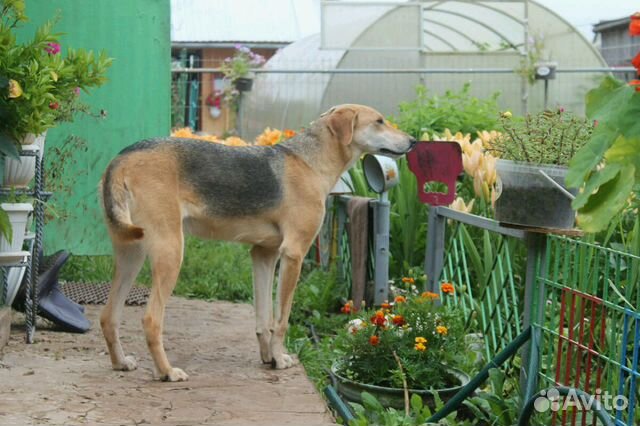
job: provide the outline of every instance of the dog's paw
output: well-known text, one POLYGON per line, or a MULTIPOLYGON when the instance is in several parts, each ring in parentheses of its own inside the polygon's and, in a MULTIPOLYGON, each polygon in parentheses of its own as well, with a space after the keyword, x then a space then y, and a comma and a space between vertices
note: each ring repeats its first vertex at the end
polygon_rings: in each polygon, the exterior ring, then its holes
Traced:
POLYGON ((117 371, 132 371, 136 369, 137 368, 137 364, 134 357, 130 356, 126 356, 122 362, 118 364, 113 364, 113 369, 117 371))
POLYGON ((288 354, 282 354, 278 357, 273 357, 271 363, 272 368, 277 369, 286 369, 292 367, 294 364, 294 358, 288 354))
POLYGON ((162 376, 161 375, 161 380, 167 382, 172 382, 187 381, 188 379, 188 375, 182 370, 178 368, 172 368, 170 372, 169 373, 162 376))
POLYGON ((270 346, 271 333, 257 333, 257 338, 259 343, 260 353, 261 358, 262 362, 266 364, 270 364, 273 358, 270 346))

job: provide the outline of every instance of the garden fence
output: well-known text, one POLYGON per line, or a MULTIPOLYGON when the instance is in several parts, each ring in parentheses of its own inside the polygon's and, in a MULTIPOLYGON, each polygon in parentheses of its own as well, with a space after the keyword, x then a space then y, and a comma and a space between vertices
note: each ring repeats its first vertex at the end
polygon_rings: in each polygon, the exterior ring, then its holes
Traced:
MULTIPOLYGON (((531 328, 531 343, 522 351, 522 391, 526 401, 538 389, 556 386, 565 386, 580 389, 599 398, 618 426, 640 425, 640 412, 637 408, 640 347, 640 257, 565 236, 539 234, 501 226, 495 221, 441 207, 431 207, 429 236, 425 268, 429 277, 428 285, 431 291, 440 292, 440 282, 452 282, 457 290, 453 297, 440 293, 443 300, 462 309, 472 327, 483 335, 487 361, 504 349, 525 329, 531 328), (478 264, 478 254, 489 249, 489 243, 496 248, 488 258, 480 256, 482 265, 478 264), (518 252, 524 251, 523 241, 526 246, 526 264, 518 261, 518 252), (481 238, 472 238, 471 227, 482 229, 481 238), (491 265, 487 270, 480 270, 484 265, 491 265)), ((596 420, 573 408, 552 413, 551 424, 590 424, 596 420)))
MULTIPOLYGON (((506 98, 506 93, 520 93, 521 79, 515 70, 506 68, 415 68, 396 61, 383 68, 366 69, 366 65, 356 64, 351 68, 337 69, 319 67, 310 68, 308 63, 293 63, 285 69, 255 69, 259 82, 260 75, 269 75, 278 77, 269 80, 268 92, 257 96, 254 92, 242 96, 240 109, 242 117, 239 129, 245 129, 241 137, 251 140, 266 127, 298 129, 304 126, 331 105, 342 103, 371 103, 371 91, 379 92, 376 98, 395 99, 392 110, 372 104, 386 114, 396 114, 398 103, 415 99, 415 88, 417 84, 424 84, 432 94, 442 94, 448 90, 459 90, 463 81, 471 81, 471 94, 485 98, 496 91, 504 94, 499 100, 501 107, 516 112, 521 110, 521 101, 518 96, 506 98), (298 122, 282 122, 282 113, 264 113, 273 109, 273 101, 277 99, 291 99, 290 107, 298 111, 290 116, 300 117, 298 122), (334 90, 328 91, 326 81, 339 81, 341 87, 350 88, 348 93, 334 90), (375 88, 368 77, 375 75, 375 88)), ((209 116, 208 108, 204 102, 211 92, 211 88, 222 89, 225 85, 217 62, 191 66, 185 62, 175 64, 172 74, 172 122, 174 127, 188 126, 196 130, 222 135, 224 131, 233 130, 231 116, 225 112, 215 119, 209 116)), ((580 89, 583 95, 605 75, 611 73, 626 75, 633 69, 628 67, 614 68, 598 68, 557 69, 557 78, 548 83, 548 106, 562 106, 578 114, 584 113, 584 96, 575 93, 571 80, 579 77, 590 83, 580 89)), ((537 83, 529 87, 529 97, 540 102, 544 98, 545 84, 537 83)), ((256 83, 254 91, 266 90, 256 83)))

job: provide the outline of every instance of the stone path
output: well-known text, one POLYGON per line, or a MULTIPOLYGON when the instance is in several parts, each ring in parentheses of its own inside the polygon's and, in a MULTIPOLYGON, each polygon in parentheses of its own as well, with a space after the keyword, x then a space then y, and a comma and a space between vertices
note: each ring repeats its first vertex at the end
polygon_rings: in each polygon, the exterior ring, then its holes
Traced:
POLYGON ((125 307, 121 336, 126 354, 134 354, 138 362, 138 369, 127 373, 111 371, 98 321, 100 307, 86 306, 88 316, 94 325, 87 334, 70 334, 39 328, 34 345, 24 345, 22 328, 15 323, 22 320, 22 314, 14 313, 14 324, 9 344, 0 355, 0 425, 299 425, 309 426, 335 424, 323 401, 307 378, 301 364, 284 371, 272 370, 260 362, 254 333, 253 308, 249 305, 172 298, 167 309, 165 332, 165 347, 172 364, 183 369, 190 375, 189 382, 163 383, 152 379, 152 363, 146 347, 141 327, 143 307, 125 307))

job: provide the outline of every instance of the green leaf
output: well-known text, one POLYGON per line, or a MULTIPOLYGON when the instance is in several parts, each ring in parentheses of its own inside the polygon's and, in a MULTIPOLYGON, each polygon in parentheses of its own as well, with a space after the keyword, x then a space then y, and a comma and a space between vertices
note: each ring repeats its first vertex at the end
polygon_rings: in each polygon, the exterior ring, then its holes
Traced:
POLYGON ((6 211, 0 207, 0 234, 8 241, 12 241, 12 227, 10 222, 9 217, 6 211))
POLYGON ((636 138, 640 137, 640 119, 637 118, 640 117, 640 93, 627 86, 627 90, 632 90, 632 95, 625 106, 625 107, 616 118, 617 118, 616 122, 622 134, 628 138, 636 138))
POLYGON ((380 413, 384 412, 384 408, 376 398, 371 394, 367 392, 362 392, 361 396, 363 404, 365 410, 380 413))
POLYGON ((572 204, 572 208, 577 210, 583 208, 595 191, 601 186, 615 177, 619 172, 622 166, 618 164, 607 164, 602 170, 592 173, 588 179, 584 188, 576 197, 572 204))
POLYGON ((19 159, 19 154, 15 142, 13 138, 4 133, 0 132, 0 153, 8 156, 12 158, 19 159))
POLYGON ((8 78, 4 76, 0 76, 0 89, 2 89, 6 88, 9 84, 9 80, 8 78))
POLYGON ((583 208, 579 211, 578 218, 578 223, 579 227, 588 232, 596 232, 605 229, 613 217, 623 208, 627 201, 634 184, 635 167, 628 165, 621 169, 619 173, 612 179, 607 182, 598 189, 597 193, 593 194, 583 208))
POLYGON ((621 111, 625 108, 628 101, 634 93, 634 89, 628 86, 623 82, 614 78, 609 76, 604 79, 599 87, 589 91, 586 96, 586 115, 591 119, 603 122, 610 122, 615 120, 619 116, 621 111))
POLYGON ((413 413, 418 413, 422 410, 423 404, 422 398, 418 395, 417 394, 413 394, 410 399, 410 403, 413 413))
MULTIPOLYGON (((627 165, 631 164, 636 168, 636 172, 640 172, 640 133, 638 136, 627 138, 623 136, 619 136, 611 147, 606 151, 604 156, 607 161, 607 164, 617 163, 621 165, 627 165)), ((640 110, 638 116, 640 118, 640 110)))
POLYGON ((489 378, 491 385, 492 383, 493 391, 496 395, 502 395, 504 390, 503 388, 506 377, 504 373, 499 369, 493 368, 489 370, 489 378))
POLYGON ((601 123, 594 131, 589 142, 576 153, 569 163, 569 170, 566 179, 567 186, 575 188, 581 186, 588 175, 603 159, 605 153, 617 138, 618 133, 606 123, 601 123))

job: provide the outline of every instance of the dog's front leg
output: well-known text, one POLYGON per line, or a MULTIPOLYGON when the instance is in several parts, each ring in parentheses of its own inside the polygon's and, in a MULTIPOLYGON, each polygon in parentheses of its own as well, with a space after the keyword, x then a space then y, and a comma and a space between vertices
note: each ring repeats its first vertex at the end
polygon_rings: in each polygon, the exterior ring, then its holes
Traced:
POLYGON ((293 366, 293 358, 286 353, 284 346, 284 338, 286 333, 295 290, 299 277, 304 254, 306 251, 299 247, 293 248, 285 246, 281 249, 280 273, 278 285, 276 316, 276 321, 271 340, 272 366, 277 369, 284 369, 293 366))
POLYGON ((273 358, 270 346, 271 334, 271 330, 273 326, 273 295, 272 293, 275 268, 279 255, 279 249, 254 246, 251 251, 253 267, 254 305, 256 320, 256 335, 259 343, 261 359, 265 363, 271 363, 273 358))

